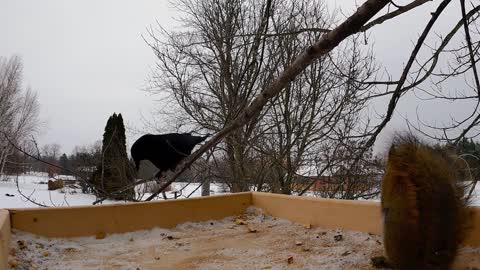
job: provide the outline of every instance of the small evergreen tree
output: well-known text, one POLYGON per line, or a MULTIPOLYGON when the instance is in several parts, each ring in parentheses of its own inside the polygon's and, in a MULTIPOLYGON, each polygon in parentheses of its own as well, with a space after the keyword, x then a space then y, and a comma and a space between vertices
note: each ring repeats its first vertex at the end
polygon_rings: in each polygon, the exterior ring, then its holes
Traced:
POLYGON ((62 168, 60 172, 63 175, 69 175, 71 174, 67 171, 71 169, 70 161, 65 153, 59 158, 59 164, 62 168))
POLYGON ((102 154, 100 162, 97 166, 97 168, 92 177, 91 182, 95 188, 94 188, 97 195, 103 198, 107 198, 117 200, 133 200, 135 197, 134 187, 124 190, 126 186, 130 185, 134 180, 134 171, 128 159, 126 148, 126 144, 125 129, 122 116, 115 113, 108 119, 103 137, 102 154))

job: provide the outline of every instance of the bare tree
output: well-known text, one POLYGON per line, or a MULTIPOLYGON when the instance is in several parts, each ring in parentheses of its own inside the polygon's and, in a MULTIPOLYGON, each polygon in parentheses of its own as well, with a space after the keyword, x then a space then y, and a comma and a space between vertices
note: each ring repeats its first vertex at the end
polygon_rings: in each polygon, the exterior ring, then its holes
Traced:
MULTIPOLYGON (((425 42, 437 20, 451 1, 447 0, 439 1, 415 0, 404 6, 399 6, 392 3, 386 13, 371 21, 370 20, 392 1, 384 0, 367 0, 358 8, 356 12, 342 23, 328 31, 315 42, 304 50, 276 77, 271 80, 262 90, 238 115, 233 121, 228 124, 209 140, 196 152, 192 154, 190 158, 185 161, 184 166, 179 167, 174 175, 165 185, 172 182, 188 167, 205 152, 221 142, 225 138, 257 117, 269 102, 279 94, 293 80, 315 61, 331 51, 349 36, 358 32, 372 29, 377 25, 389 20, 393 20, 399 16, 429 2, 435 8, 434 12, 425 15, 427 23, 416 43, 401 75, 398 80, 380 81, 372 81, 371 85, 379 85, 394 86, 393 90, 387 89, 374 95, 370 95, 364 98, 369 99, 380 96, 391 96, 385 114, 381 116, 381 122, 359 136, 367 137, 366 142, 356 146, 360 150, 357 154, 356 160, 360 160, 375 142, 378 136, 391 119, 399 100, 408 90, 416 88, 417 84, 408 84, 406 79, 411 78, 411 67, 418 61, 417 56, 425 42)), ((475 84, 478 85, 475 64, 475 48, 469 34, 469 22, 474 14, 478 13, 478 6, 472 3, 470 11, 466 9, 464 1, 461 0, 462 21, 466 31, 466 43, 470 61, 475 84)), ((477 126, 478 111, 476 109, 472 117, 458 123, 467 123, 466 127, 461 131, 458 140, 477 126)), ((146 200, 153 199, 153 195, 146 200)), ((431 63, 436 63, 435 58, 431 63)))
POLYGON ((42 154, 45 158, 49 158, 53 160, 57 160, 59 158, 61 151, 61 146, 57 143, 52 143, 50 144, 45 144, 42 148, 41 152, 42 154))
MULTIPOLYGON (((55 143, 50 143, 52 144, 46 144, 42 146, 39 155, 42 156, 43 160, 44 160, 52 164, 59 165, 59 159, 61 152, 61 147, 59 144, 55 143)), ((59 168, 46 164, 41 164, 41 171, 46 172, 47 172, 49 177, 53 178, 56 175, 60 173, 60 172, 59 168)))
MULTIPOLYGON (((380 193, 381 181, 384 171, 384 164, 383 159, 373 156, 371 147, 368 151, 364 152, 362 148, 354 144, 361 144, 365 142, 352 140, 344 142, 345 144, 336 148, 334 152, 327 155, 329 159, 333 160, 332 165, 328 167, 324 175, 329 176, 320 179, 314 177, 310 183, 315 183, 314 188, 309 189, 314 195, 326 198, 347 199, 353 200, 358 199, 368 199, 377 197, 380 193), (352 158, 359 155, 357 152, 362 152, 361 159, 352 158)), ((304 189, 301 193, 305 193, 308 189, 304 189)))
MULTIPOLYGON (((153 92, 167 95, 170 104, 177 105, 192 121, 188 125, 216 133, 232 122, 260 90, 294 60, 298 52, 328 32, 333 20, 321 2, 301 0, 291 1, 182 1, 178 9, 185 10, 184 27, 181 32, 168 32, 160 28, 160 32, 150 31, 150 45, 158 57, 158 70, 154 77, 155 88, 153 92), (317 28, 309 28, 312 24, 317 28)), ((356 120, 346 115, 357 116, 365 103, 359 99, 365 89, 359 82, 372 75, 371 57, 361 54, 357 37, 350 40, 338 54, 326 55, 297 77, 295 81, 287 85, 285 92, 252 117, 244 126, 227 135, 223 144, 219 145, 216 155, 229 166, 222 167, 222 177, 233 191, 249 190, 253 186, 261 187, 266 180, 280 182, 281 192, 290 194, 293 176, 300 166, 304 166, 307 154, 313 160, 316 144, 332 142, 353 132, 353 124, 342 123, 351 129, 340 133, 332 129, 339 122, 356 120), (254 164, 268 159, 278 167, 276 175, 264 170, 253 170, 254 164), (347 60, 334 62, 337 56, 343 59, 348 55, 347 60), (346 77, 335 70, 346 70, 346 77), (286 181, 282 180, 287 171, 286 181)))
MULTIPOLYGON (((347 139, 362 132, 368 124, 368 118, 361 114, 367 105, 363 97, 369 94, 370 86, 364 87, 363 82, 369 79, 376 71, 372 55, 368 52, 361 52, 358 34, 349 39, 333 52, 326 55, 308 67, 289 84, 285 88, 271 104, 264 120, 266 125, 270 125, 270 129, 265 134, 263 142, 258 145, 258 150, 270 157, 274 174, 270 182, 274 184, 272 191, 288 194, 300 192, 306 187, 296 180, 307 168, 313 168, 316 173, 321 175, 338 161, 331 158, 325 159, 325 156, 334 157, 335 150, 343 145, 347 139)), ((280 63, 278 73, 293 60, 297 52, 302 48, 318 39, 321 34, 314 32, 304 32, 298 35, 280 36, 276 43, 283 50, 279 53, 280 63)), ((287 29, 278 30, 279 33, 298 31, 313 21, 321 21, 321 11, 310 13, 306 11, 316 10, 307 3, 299 3, 299 6, 305 9, 297 19, 297 24, 290 23, 287 29)), ((281 26, 286 24, 281 22, 272 23, 281 26)), ((328 26, 319 25, 324 29, 328 26)))
POLYGON ((14 150, 5 138, 7 136, 11 140, 19 144, 35 132, 36 132, 40 125, 39 116, 39 108, 38 99, 35 93, 29 89, 24 90, 22 87, 22 65, 19 57, 14 56, 7 60, 6 58, 0 57, 0 132, 2 136, 0 136, 0 176, 3 175, 3 171, 10 155, 12 155, 14 150))
MULTIPOLYGON (((75 175, 77 175, 82 179, 91 179, 92 175, 96 169, 96 165, 101 161, 102 151, 102 141, 96 141, 95 143, 87 145, 81 146, 75 146, 70 157, 71 165, 75 175)), ((84 193, 91 191, 89 185, 82 180, 80 183, 84 193)))

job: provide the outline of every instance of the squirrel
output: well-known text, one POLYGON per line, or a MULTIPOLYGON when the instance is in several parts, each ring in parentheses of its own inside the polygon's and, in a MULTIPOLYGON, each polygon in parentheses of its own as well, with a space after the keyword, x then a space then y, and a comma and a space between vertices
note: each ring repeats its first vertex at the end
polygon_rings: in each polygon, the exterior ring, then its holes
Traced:
POLYGON ((468 203, 464 194, 465 187, 458 182, 458 171, 455 167, 455 161, 449 153, 439 148, 427 145, 412 135, 398 135, 394 140, 388 154, 388 159, 381 192, 381 206, 383 217, 383 236, 386 259, 390 266, 402 270, 450 270, 454 260, 459 246, 464 239, 469 227, 469 212, 467 208, 468 203))

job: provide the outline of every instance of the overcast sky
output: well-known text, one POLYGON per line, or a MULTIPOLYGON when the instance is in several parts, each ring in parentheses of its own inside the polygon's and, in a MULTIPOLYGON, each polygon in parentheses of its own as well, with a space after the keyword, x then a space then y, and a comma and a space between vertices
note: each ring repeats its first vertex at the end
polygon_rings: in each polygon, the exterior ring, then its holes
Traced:
MULTIPOLYGON (((178 15, 166 0, 143 0, 129 1, 103 0, 75 1, 53 0, 0 0, 0 56, 10 57, 15 54, 21 56, 24 66, 24 85, 30 87, 38 93, 41 107, 41 117, 47 124, 39 139, 40 144, 59 143, 62 147, 62 151, 70 154, 74 146, 89 144, 101 139, 107 118, 114 112, 121 112, 127 125, 142 128, 141 114, 148 116, 157 104, 144 90, 151 68, 155 62, 155 56, 142 39, 141 35, 146 33, 146 28, 157 21, 168 29, 173 23, 172 16, 178 15)), ((369 33, 374 43, 377 60, 383 64, 394 75, 398 73, 406 61, 412 47, 412 41, 416 39, 430 17, 429 13, 434 10, 431 3, 393 21, 377 27, 369 33)), ((457 9, 455 4, 442 20, 439 26, 446 28, 458 19, 457 9)), ((332 1, 342 8, 344 15, 351 15, 355 5, 353 0, 332 1)), ((403 105, 404 110, 411 111, 416 105, 410 104, 407 98, 403 105)), ((434 117, 436 107, 425 108, 425 113, 434 117)), ((397 119, 391 126, 402 126, 401 120, 397 119)), ((130 144, 138 135, 130 137, 130 144)), ((411 1, 396 1, 400 4, 411 1)))

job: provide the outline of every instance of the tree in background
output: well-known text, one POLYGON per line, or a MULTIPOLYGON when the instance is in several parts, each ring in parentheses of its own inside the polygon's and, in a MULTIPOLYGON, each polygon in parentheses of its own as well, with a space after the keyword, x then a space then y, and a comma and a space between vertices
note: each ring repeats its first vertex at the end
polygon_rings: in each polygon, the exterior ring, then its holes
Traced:
MULTIPOLYGON (((178 8, 184 15, 184 28, 179 32, 168 32, 162 29, 158 33, 151 32, 152 41, 150 45, 158 57, 158 76, 155 76, 153 93, 167 93, 170 100, 167 110, 172 110, 177 118, 175 122, 216 133, 226 125, 231 123, 272 76, 274 71, 266 68, 265 64, 275 65, 274 60, 265 49, 266 39, 262 36, 267 33, 268 19, 273 6, 270 0, 268 3, 255 1, 225 1, 221 0, 203 1, 178 1, 178 8)), ((227 170, 224 175, 224 180, 230 187, 232 191, 244 191, 249 189, 247 181, 251 176, 245 165, 250 163, 251 142, 255 135, 262 132, 258 124, 259 114, 246 125, 228 135, 217 153, 226 159, 227 170)))
MULTIPOLYGON (((102 152, 102 142, 99 140, 94 143, 90 145, 82 146, 76 146, 73 151, 69 158, 72 168, 76 175, 77 175, 84 179, 91 179, 96 169, 97 164, 99 164, 101 160, 102 152)), ((93 191, 90 187, 85 181, 81 181, 80 184, 82 188, 82 193, 89 193, 93 191)))
POLYGON ((134 171, 130 163, 127 155, 126 146, 125 128, 121 114, 114 114, 108 119, 103 137, 101 159, 91 179, 91 182, 95 189, 94 191, 99 198, 108 198, 116 200, 135 200, 135 194, 133 186, 125 190, 124 189, 125 187, 132 184, 134 180, 134 171))
POLYGON ((66 154, 64 153, 59 159, 59 164, 62 168, 60 173, 63 175, 69 175, 72 174, 68 171, 71 170, 71 166, 70 161, 66 154))
MULTIPOLYGON (((58 166, 59 164, 59 159, 61 151, 61 146, 57 143, 51 143, 49 144, 45 144, 42 148, 41 146, 41 150, 39 154, 42 158, 43 160, 47 162, 58 166)), ((41 162, 40 163, 40 170, 43 172, 47 172, 49 176, 50 177, 54 177, 54 176, 59 174, 61 170, 60 169, 45 163, 41 162)))
POLYGON ((21 60, 18 56, 14 56, 8 59, 0 56, 0 176, 3 175, 5 167, 10 158, 14 156, 15 151, 11 144, 24 145, 26 140, 37 131, 40 125, 39 116, 39 105, 37 95, 31 90, 22 88, 22 71, 23 69, 21 60))
MULTIPOLYGON (((80 146, 75 146, 72 153, 69 158, 72 167, 76 172, 89 171, 93 172, 92 168, 96 167, 99 163, 101 159, 102 149, 102 142, 103 141, 99 140, 94 143, 90 145, 80 146)), ((88 179, 89 177, 83 177, 88 179)))
MULTIPOLYGON (((323 2, 306 0, 280 1, 275 0, 255 1, 194 0, 178 2, 178 8, 184 13, 183 28, 170 32, 160 28, 159 32, 150 32, 152 40, 149 44, 158 57, 157 73, 154 77, 154 93, 168 98, 169 106, 164 109, 178 117, 175 122, 216 133, 228 126, 262 89, 294 60, 300 51, 326 33, 334 21, 323 2)), ((357 121, 366 103, 363 97, 370 86, 363 87, 362 82, 368 79, 375 70, 371 55, 360 50, 358 35, 344 44, 337 52, 326 55, 289 83, 283 93, 267 104, 263 110, 254 114, 246 124, 228 134, 222 144, 215 149, 216 164, 220 166, 211 170, 216 176, 220 176, 233 192, 255 189, 290 194, 295 184, 293 178, 301 166, 314 166, 321 163, 314 161, 319 148, 335 149, 339 145, 344 144, 344 138, 357 135, 358 126, 368 121, 357 121), (333 129, 341 125, 342 130, 333 129)))

